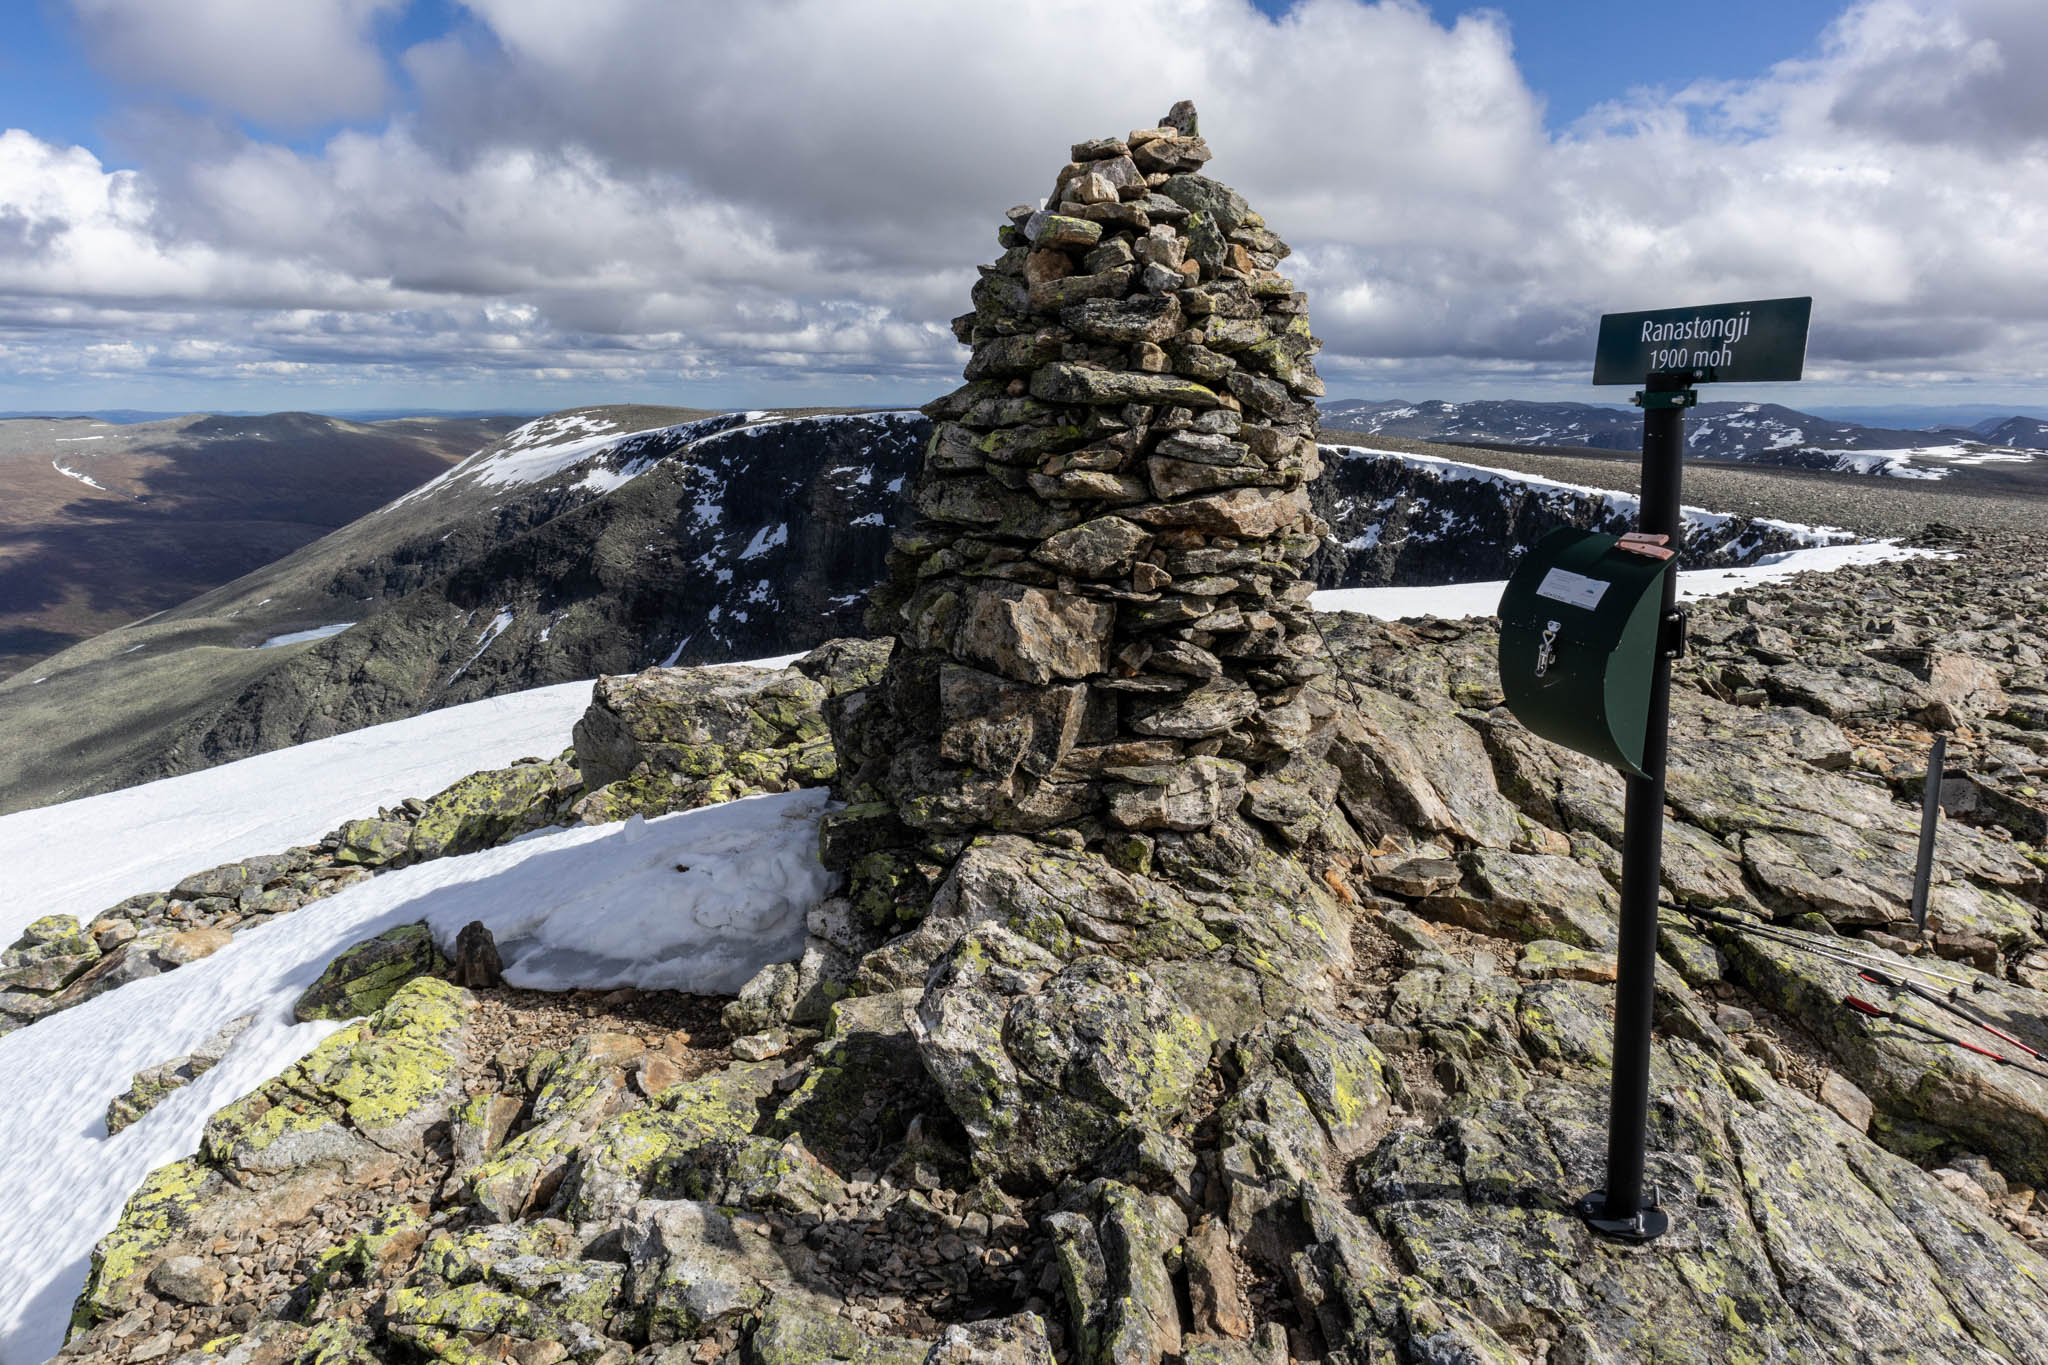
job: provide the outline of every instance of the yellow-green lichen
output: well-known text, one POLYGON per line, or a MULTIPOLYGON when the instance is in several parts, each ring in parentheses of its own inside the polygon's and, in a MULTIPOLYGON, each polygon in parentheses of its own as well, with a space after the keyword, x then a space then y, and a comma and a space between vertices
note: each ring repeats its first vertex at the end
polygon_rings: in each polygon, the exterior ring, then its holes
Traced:
POLYGON ((219 1179, 198 1157, 190 1157, 152 1170, 128 1200, 115 1226, 93 1249, 88 1281, 80 1304, 93 1322, 126 1310, 134 1284, 186 1230, 203 1203, 208 1184, 219 1179))

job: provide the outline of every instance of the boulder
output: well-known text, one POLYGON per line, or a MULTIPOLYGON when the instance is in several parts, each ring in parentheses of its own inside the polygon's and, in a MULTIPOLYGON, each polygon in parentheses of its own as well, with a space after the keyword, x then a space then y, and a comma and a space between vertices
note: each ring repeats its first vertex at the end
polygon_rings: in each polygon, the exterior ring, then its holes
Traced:
POLYGON ((490 848, 520 833, 557 822, 558 806, 581 786, 575 767, 559 760, 552 763, 523 763, 508 768, 470 774, 427 800, 412 829, 411 852, 416 859, 428 859, 490 848))
POLYGON ((316 981, 297 999, 293 1015, 303 1022, 319 1019, 352 1019, 378 1010, 406 983, 418 977, 446 975, 448 966, 426 922, 397 927, 351 946, 330 962, 316 981))
POLYGON ((389 866, 406 859, 411 849, 412 827, 409 822, 384 818, 366 818, 345 822, 335 836, 339 845, 334 855, 337 862, 374 868, 389 866))
POLYGON ((623 1229, 623 1249, 628 1258, 631 1296, 636 1308, 645 1315, 647 1335, 657 1343, 695 1338, 720 1325, 758 1312, 774 1295, 801 1302, 804 1294, 767 1238, 753 1234, 758 1220, 749 1214, 730 1215, 711 1204, 686 1200, 647 1201, 635 1205, 623 1229))
POLYGON ((274 1174, 316 1164, 378 1162, 383 1154, 414 1149, 428 1129, 447 1120, 455 1106, 474 999, 465 991, 429 976, 406 982, 376 1012, 328 1038, 304 1058, 250 1094, 213 1114, 206 1126, 201 1149, 212 1163, 237 1173, 274 1174))
POLYGON ((31 922, 14 945, 0 955, 0 988, 42 994, 55 994, 96 964, 103 955, 96 941, 69 915, 48 915, 31 922))
POLYGON ((970 1136, 976 1168, 999 1179, 1051 1180, 1082 1166, 1129 1125, 1164 1125, 1188 1103, 1196 1079, 1207 1069, 1214 1030, 1167 995, 1147 974, 1105 958, 1084 958, 1064 968, 1050 954, 996 925, 970 929, 937 966, 917 1008, 911 1028, 928 1073, 970 1136))
POLYGON ((749 1341, 750 1358, 758 1365, 925 1365, 930 1343, 905 1338, 874 1334, 792 1296, 781 1295, 770 1298, 749 1341))
POLYGON ((106 1119, 109 1136, 115 1134, 144 1116, 172 1092, 198 1079, 222 1060, 235 1040, 253 1021, 254 1015, 244 1015, 231 1020, 193 1051, 136 1073, 129 1088, 109 1102, 106 1119))
POLYGON ((576 751, 587 793, 575 806, 577 817, 587 823, 664 813, 756 793, 783 791, 830 781, 835 767, 822 713, 827 687, 795 668, 769 669, 731 665, 696 668, 650 669, 636 675, 601 677, 594 686, 591 706, 575 728, 576 751))

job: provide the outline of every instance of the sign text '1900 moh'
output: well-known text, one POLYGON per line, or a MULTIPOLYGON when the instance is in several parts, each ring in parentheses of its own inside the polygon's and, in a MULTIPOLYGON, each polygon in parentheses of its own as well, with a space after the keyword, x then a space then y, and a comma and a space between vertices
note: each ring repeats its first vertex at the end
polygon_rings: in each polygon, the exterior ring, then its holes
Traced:
POLYGON ((1641 383, 1652 373, 1683 373, 1696 382, 1743 382, 1801 379, 1812 303, 1810 296, 1605 315, 1601 320, 1593 382, 1597 384, 1641 383))

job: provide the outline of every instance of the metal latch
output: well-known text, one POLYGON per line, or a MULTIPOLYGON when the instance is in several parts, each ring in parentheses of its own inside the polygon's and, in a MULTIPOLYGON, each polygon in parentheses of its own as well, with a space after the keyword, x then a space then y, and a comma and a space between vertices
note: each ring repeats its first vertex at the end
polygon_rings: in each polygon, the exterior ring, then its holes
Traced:
POLYGON ((1689 613, 1683 608, 1676 608, 1663 616, 1663 655, 1674 660, 1684 657, 1687 649, 1689 613))
POLYGON ((1633 404, 1646 410, 1677 408, 1681 409, 1697 405, 1700 398, 1696 389, 1682 389, 1673 391, 1646 390, 1637 392, 1631 400, 1633 404))
POLYGON ((1562 624, 1556 620, 1549 620, 1540 638, 1534 673, 1539 678, 1544 676, 1555 657, 1554 645, 1562 624))

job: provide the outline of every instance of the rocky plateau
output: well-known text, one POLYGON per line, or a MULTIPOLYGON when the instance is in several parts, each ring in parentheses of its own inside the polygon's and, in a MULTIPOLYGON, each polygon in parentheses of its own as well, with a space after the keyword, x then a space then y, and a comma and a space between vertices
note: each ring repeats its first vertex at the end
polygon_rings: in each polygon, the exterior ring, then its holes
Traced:
MULTIPOLYGON (((1491 619, 1382 621, 1308 607, 1333 537, 1306 297, 1278 272, 1287 247, 1234 191, 1201 173, 1209 152, 1185 103, 1155 126, 1074 146, 1043 208, 1012 211, 957 332, 974 348, 964 388, 936 401, 861 638, 834 639, 786 668, 647 669, 602 679, 568 749, 348 823, 319 845, 206 871, 84 923, 44 920, 0 959, 1 1009, 23 1030, 82 992, 111 987, 392 866, 479 849, 547 825, 648 815, 803 785, 833 788, 819 853, 843 887, 811 912, 802 956, 767 966, 729 1001, 625 990, 563 999, 505 989, 486 935, 445 946, 416 926, 353 947, 300 1000, 301 1015, 351 1021, 297 1064, 211 1116, 197 1151, 150 1174, 95 1252, 61 1360, 226 1365, 392 1361, 929 1365, 1603 1365, 1639 1362, 2048 1362, 2048 1072, 1955 1047, 1841 1003, 1883 989, 1808 948, 1687 915, 1695 909, 1963 980, 1970 1007, 2028 1046, 2048 1052, 2048 705, 2038 613, 2048 561, 2037 545, 1931 525, 1920 558, 1801 577, 1696 604, 1676 680, 1650 1108, 1650 1175, 1674 1230, 1643 1247, 1601 1241, 1571 1211, 1603 1172, 1622 779, 1531 734, 1502 705, 1491 619), (1909 912, 1921 782, 1934 733, 1950 733, 1935 884, 1924 935, 1909 912)), ((212 1043, 110 1095, 110 1127, 208 1065, 212 1043)))

